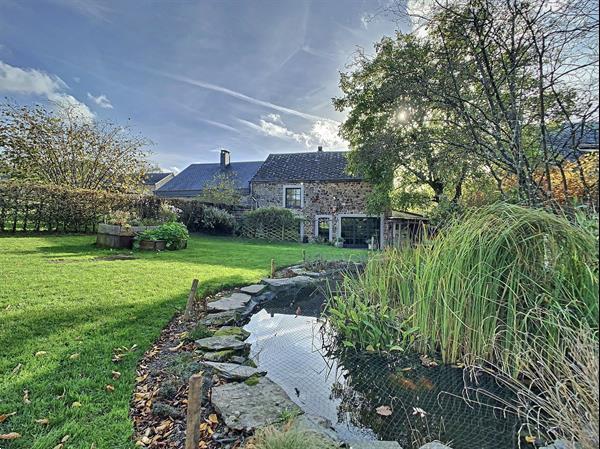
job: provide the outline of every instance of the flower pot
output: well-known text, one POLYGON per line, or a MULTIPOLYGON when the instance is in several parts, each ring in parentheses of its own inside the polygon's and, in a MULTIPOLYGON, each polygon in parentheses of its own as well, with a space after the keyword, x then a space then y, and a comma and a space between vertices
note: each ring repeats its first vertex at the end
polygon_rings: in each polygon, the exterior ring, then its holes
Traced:
POLYGON ((143 251, 164 251, 166 248, 166 241, 162 240, 140 240, 139 245, 139 249, 143 251))
POLYGON ((343 248, 344 246, 344 242, 336 242, 335 241, 334 246, 338 248, 343 248))
POLYGON ((134 238, 135 234, 143 231, 147 229, 152 229, 157 227, 155 226, 135 226, 100 223, 97 227, 97 237, 96 244, 98 247, 119 248, 124 248, 131 249, 133 246, 134 238))

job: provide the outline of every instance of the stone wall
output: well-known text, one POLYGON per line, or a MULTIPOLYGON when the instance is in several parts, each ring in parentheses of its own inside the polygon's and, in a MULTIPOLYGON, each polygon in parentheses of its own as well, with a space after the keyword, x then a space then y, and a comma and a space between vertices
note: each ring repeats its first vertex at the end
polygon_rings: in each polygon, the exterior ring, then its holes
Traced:
POLYGON ((372 189, 370 185, 363 181, 346 181, 344 182, 305 182, 301 183, 267 182, 252 182, 252 196, 257 207, 285 207, 284 200, 284 188, 300 186, 303 190, 303 207, 295 210, 305 218, 304 225, 304 235, 308 237, 309 241, 315 239, 315 216, 320 215, 332 215, 333 240, 335 240, 338 230, 337 231, 338 214, 366 214, 367 198, 372 189))

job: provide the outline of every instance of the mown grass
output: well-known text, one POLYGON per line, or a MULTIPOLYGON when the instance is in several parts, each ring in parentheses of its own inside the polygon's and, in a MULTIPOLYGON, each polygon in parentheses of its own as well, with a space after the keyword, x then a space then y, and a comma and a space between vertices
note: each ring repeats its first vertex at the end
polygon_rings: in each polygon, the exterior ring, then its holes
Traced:
POLYGON ((183 306, 193 277, 200 278, 200 295, 256 281, 268 274, 272 257, 279 266, 301 262, 303 248, 309 258, 349 258, 364 253, 323 246, 266 243, 201 236, 192 236, 187 250, 161 253, 135 253, 135 260, 100 261, 95 259, 115 252, 93 248, 94 236, 0 237, 0 415, 17 412, 0 424, 0 434, 16 432, 22 435, 18 440, 0 441, 0 448, 38 449, 55 448, 65 436, 70 435, 64 449, 78 448, 117 449, 133 447, 129 403, 135 381, 135 369, 138 361, 176 311, 183 306), (112 362, 114 348, 135 346, 119 363, 112 362), (122 373, 118 381, 111 378, 113 369, 122 373), (38 419, 48 419, 49 425, 35 423, 38 419), (109 384, 114 386, 114 392, 105 390, 109 384))

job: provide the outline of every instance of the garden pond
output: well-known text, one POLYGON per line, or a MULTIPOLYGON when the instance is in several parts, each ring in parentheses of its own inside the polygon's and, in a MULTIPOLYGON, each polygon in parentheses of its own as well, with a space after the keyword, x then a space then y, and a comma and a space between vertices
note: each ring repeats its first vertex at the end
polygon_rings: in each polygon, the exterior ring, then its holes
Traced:
POLYGON ((449 444, 453 449, 509 449, 518 447, 519 422, 493 405, 507 396, 490 377, 474 376, 462 368, 445 365, 426 366, 417 354, 385 355, 347 351, 332 353, 328 346, 329 332, 323 332, 326 323, 319 317, 328 289, 315 285, 280 293, 252 317, 245 327, 251 334, 247 342, 251 344, 251 356, 261 370, 267 371, 267 376, 282 387, 305 413, 326 418, 342 440, 378 440, 397 441, 404 448, 418 447, 425 442, 436 440, 449 444), (489 393, 496 396, 494 403, 489 397, 489 393))

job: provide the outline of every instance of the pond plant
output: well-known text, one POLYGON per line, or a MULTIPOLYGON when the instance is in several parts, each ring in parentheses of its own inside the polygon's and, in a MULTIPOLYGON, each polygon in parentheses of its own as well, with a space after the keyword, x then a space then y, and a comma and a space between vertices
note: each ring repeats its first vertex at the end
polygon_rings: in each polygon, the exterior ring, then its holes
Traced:
POLYGON ((374 352, 413 351, 429 355, 443 363, 471 366, 495 375, 502 385, 515 393, 517 401, 500 404, 504 409, 512 411, 539 434, 565 438, 590 447, 589 441, 597 441, 598 419, 598 265, 597 236, 563 217, 541 210, 499 203, 472 211, 434 238, 417 247, 386 251, 370 259, 364 271, 346 275, 340 293, 331 295, 326 308, 326 314, 339 347, 374 352))

